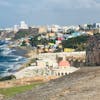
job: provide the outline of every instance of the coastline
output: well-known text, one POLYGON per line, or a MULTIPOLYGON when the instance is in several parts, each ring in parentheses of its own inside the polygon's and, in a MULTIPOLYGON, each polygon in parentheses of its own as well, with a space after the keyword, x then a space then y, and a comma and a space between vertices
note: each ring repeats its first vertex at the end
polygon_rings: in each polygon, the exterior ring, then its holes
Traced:
POLYGON ((25 68, 26 67, 30 66, 30 65, 32 62, 35 54, 34 50, 30 50, 29 48, 19 47, 12 47, 10 48, 16 50, 13 52, 15 55, 25 57, 27 60, 25 63, 21 64, 19 69, 16 70, 16 72, 17 72, 25 68))
MULTIPOLYGON (((6 77, 6 76, 8 77, 11 74, 13 75, 13 73, 15 73, 25 68, 25 67, 28 67, 32 63, 32 55, 33 55, 33 51, 30 49, 29 48, 25 48, 25 47, 18 47, 18 46, 8 45, 8 47, 11 50, 11 55, 13 55, 17 57, 18 56, 21 57, 22 59, 27 59, 25 61, 22 61, 22 63, 20 63, 20 65, 18 64, 18 67, 17 67, 17 63, 15 67, 13 67, 13 69, 10 70, 7 72, 8 74, 4 73, 4 76, 1 76, 1 78, 6 77), (17 68, 17 69, 16 69, 17 68)), ((19 61, 16 61, 19 62, 19 61)))
POLYGON ((31 49, 27 47, 28 48, 24 47, 20 47, 16 46, 17 47, 10 47, 12 50, 16 50, 12 52, 14 53, 13 54, 24 57, 29 58, 33 58, 34 56, 35 54, 36 56, 36 51, 31 49))
POLYGON ((24 57, 28 58, 27 54, 29 53, 29 50, 23 48, 17 47, 12 47, 11 50, 16 50, 12 52, 13 54, 24 57))

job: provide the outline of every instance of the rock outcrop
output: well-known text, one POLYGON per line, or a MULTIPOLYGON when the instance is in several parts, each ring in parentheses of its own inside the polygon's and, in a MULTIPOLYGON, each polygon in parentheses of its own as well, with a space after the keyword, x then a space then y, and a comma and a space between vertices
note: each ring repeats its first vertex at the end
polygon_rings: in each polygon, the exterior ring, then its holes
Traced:
POLYGON ((100 64, 100 34, 98 34, 100 33, 96 34, 92 36, 89 37, 91 38, 89 38, 86 52, 86 61, 87 65, 92 66, 99 66, 100 64))

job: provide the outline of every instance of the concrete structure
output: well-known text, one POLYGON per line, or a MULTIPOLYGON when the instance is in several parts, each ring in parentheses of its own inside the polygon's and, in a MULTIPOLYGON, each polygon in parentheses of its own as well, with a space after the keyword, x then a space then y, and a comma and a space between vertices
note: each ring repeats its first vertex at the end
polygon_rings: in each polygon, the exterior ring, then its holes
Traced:
POLYGON ((8 33, 13 31, 13 28, 5 28, 4 31, 8 32, 8 33))
POLYGON ((30 77, 43 76, 54 76, 61 77, 59 76, 69 75, 67 74, 72 73, 80 69, 78 68, 72 67, 70 63, 71 62, 66 61, 66 54, 71 56, 71 55, 78 56, 83 56, 84 54, 84 52, 79 52, 81 53, 77 52, 74 52, 70 53, 51 53, 41 54, 37 56, 36 57, 38 58, 37 63, 36 65, 32 65, 19 71, 19 72, 14 73, 14 74, 17 79, 26 77, 30 77), (58 56, 58 57, 62 57, 63 59, 64 60, 60 60, 60 64, 57 60, 57 54, 58 56))
POLYGON ((62 76, 67 75, 76 71, 80 69, 81 68, 70 67, 65 68, 53 69, 53 74, 56 76, 62 76))
POLYGON ((45 26, 40 26, 39 29, 39 33, 42 34, 43 33, 47 33, 47 27, 45 26))
POLYGON ((28 29, 28 25, 23 21, 21 21, 20 24, 20 29, 28 29))
POLYGON ((19 25, 14 25, 14 33, 15 33, 19 31, 19 25))
POLYGON ((86 56, 86 52, 84 51, 80 51, 82 52, 68 52, 54 53, 44 53, 37 55, 37 58, 43 58, 44 59, 49 57, 51 59, 56 58, 56 56, 61 57, 65 56, 68 57, 85 57, 86 56))
POLYGON ((95 28, 100 28, 100 23, 95 23, 95 28))
POLYGON ((61 29, 62 28, 58 25, 52 25, 51 27, 51 31, 54 32, 58 32, 60 28, 61 29))

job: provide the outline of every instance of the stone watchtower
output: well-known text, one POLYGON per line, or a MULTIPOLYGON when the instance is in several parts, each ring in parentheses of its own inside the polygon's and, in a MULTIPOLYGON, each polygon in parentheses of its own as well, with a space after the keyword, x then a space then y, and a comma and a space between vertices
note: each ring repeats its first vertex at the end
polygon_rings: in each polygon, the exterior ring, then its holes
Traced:
POLYGON ((86 64, 90 66, 100 66, 100 34, 98 34, 100 33, 96 34, 92 36, 90 36, 90 37, 87 44, 86 55, 86 64))

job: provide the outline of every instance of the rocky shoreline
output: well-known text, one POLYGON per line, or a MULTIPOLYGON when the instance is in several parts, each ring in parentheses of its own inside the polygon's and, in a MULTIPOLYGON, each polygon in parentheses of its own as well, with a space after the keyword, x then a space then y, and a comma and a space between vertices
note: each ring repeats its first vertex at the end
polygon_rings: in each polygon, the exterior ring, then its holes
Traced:
MULTIPOLYGON (((18 47, 10 45, 10 47, 8 44, 8 48, 10 48, 11 52, 12 50, 11 55, 15 55, 16 57, 19 56, 27 60, 25 62, 20 64, 19 66, 18 64, 19 68, 18 69, 14 69, 14 72, 16 71, 17 72, 22 69, 26 67, 28 67, 28 66, 31 61, 32 55, 33 55, 32 51, 26 48, 22 47, 18 47)), ((5 77, 9 77, 9 75, 5 75, 7 76, 2 76, 0 79, 0 81, 6 80, 5 79, 5 77), (3 77, 3 80, 2 79, 3 77)), ((10 72, 10 74, 13 73, 13 72, 10 72)), ((16 66, 17 66, 17 65, 16 64, 16 66)))

